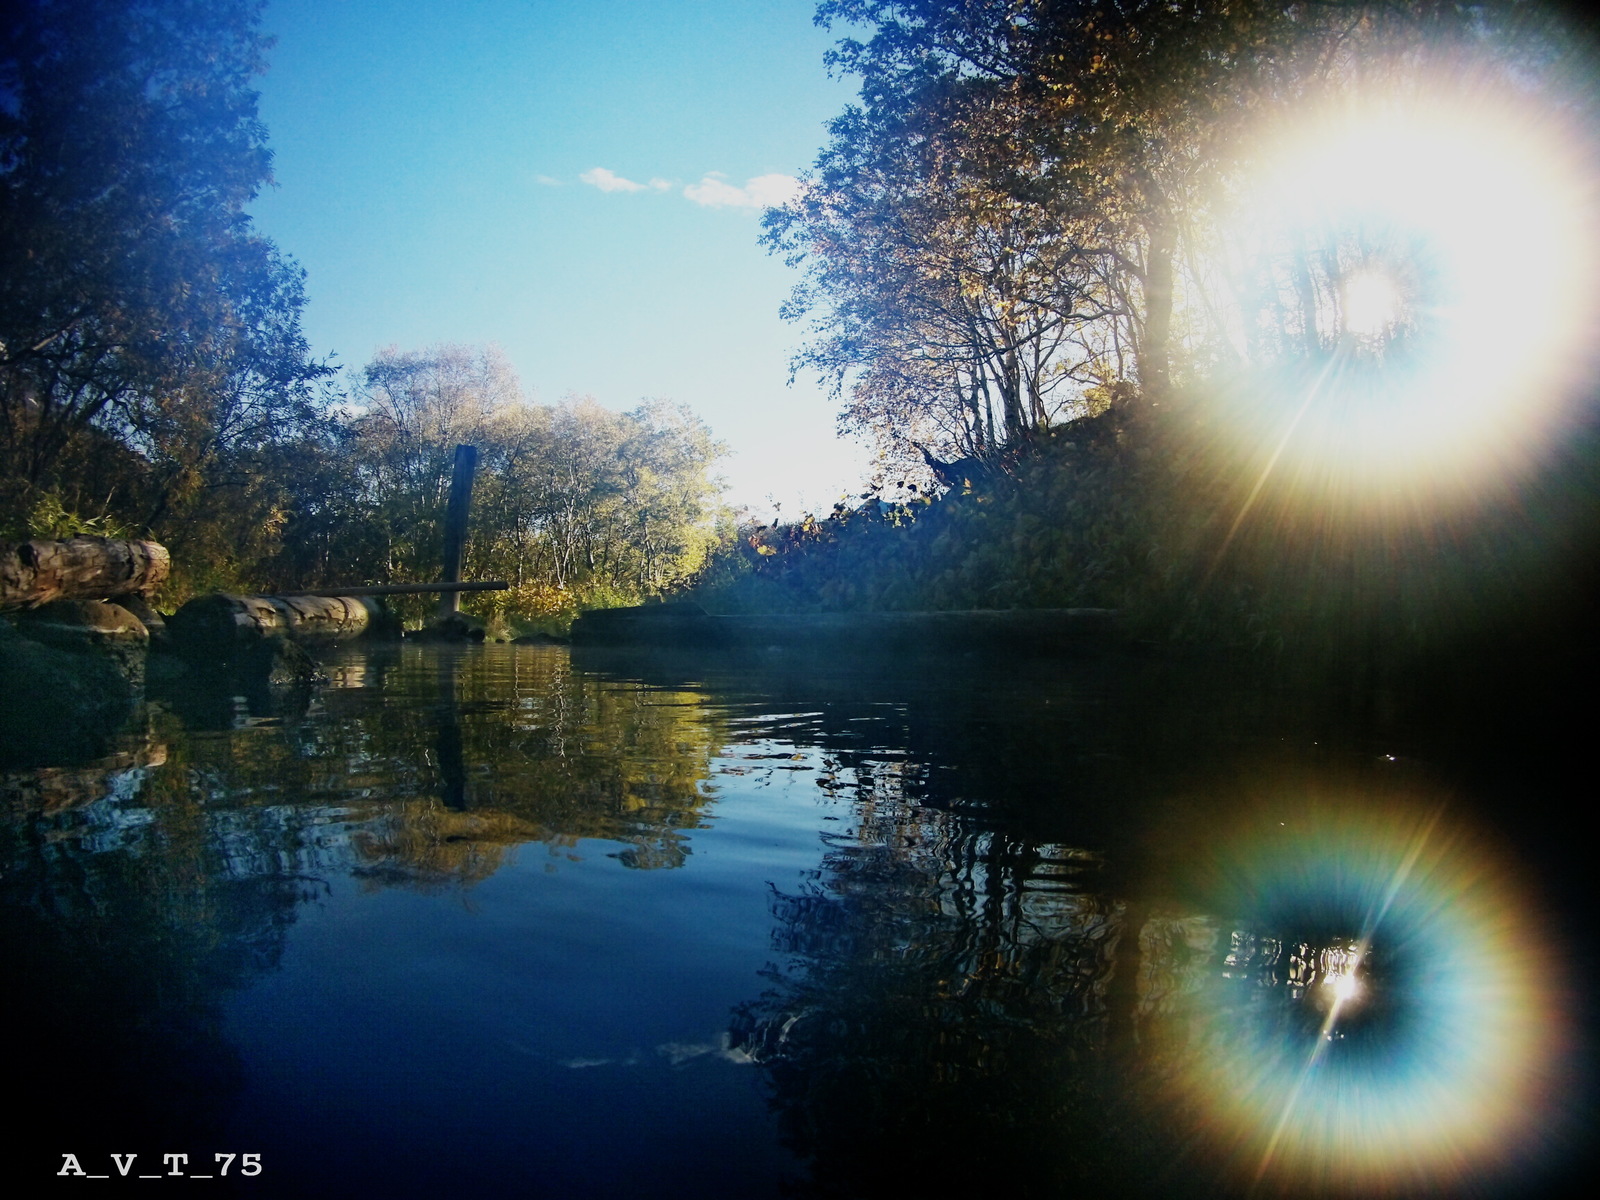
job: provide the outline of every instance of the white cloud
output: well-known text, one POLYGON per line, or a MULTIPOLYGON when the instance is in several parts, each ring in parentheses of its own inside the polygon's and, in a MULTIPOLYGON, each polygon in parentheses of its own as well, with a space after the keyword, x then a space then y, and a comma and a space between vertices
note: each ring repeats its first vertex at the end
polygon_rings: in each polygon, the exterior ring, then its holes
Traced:
POLYGON ((595 187, 604 192, 635 192, 648 190, 647 186, 620 176, 603 167, 597 167, 579 174, 580 181, 595 187))
MULTIPOLYGON (((792 176, 774 173, 751 178, 742 187, 732 184, 721 172, 707 172, 700 181, 683 187, 682 194, 696 205, 713 208, 761 208, 785 204, 799 193, 800 182, 792 176)), ((642 183, 622 176, 604 167, 596 167, 579 174, 580 181, 607 193, 670 192, 678 186, 671 180, 657 176, 642 183)), ((542 176, 538 182, 553 184, 559 182, 542 176)))
POLYGON ((565 185, 563 180, 547 175, 540 174, 535 176, 535 182, 542 186, 559 187, 565 185))
POLYGON ((801 184, 795 177, 778 173, 772 173, 753 178, 746 183, 746 190, 755 205, 764 206, 778 206, 789 202, 799 194, 801 184))
POLYGON ((694 203, 707 207, 737 207, 758 208, 780 205, 792 199, 799 191, 799 181, 791 176, 780 174, 768 174, 749 179, 743 188, 729 184, 721 173, 708 173, 699 183, 687 185, 683 194, 694 203))
POLYGON ((747 206, 747 198, 743 190, 729 184, 717 173, 707 174, 698 184, 687 185, 684 189, 685 196, 696 204, 708 207, 747 206))

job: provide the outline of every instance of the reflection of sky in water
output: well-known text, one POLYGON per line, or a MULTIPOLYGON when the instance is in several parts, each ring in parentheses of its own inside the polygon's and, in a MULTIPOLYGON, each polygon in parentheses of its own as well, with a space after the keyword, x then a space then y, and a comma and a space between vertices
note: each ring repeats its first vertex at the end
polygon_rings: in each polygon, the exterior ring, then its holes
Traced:
MULTIPOLYGON (((1487 843, 1414 807, 1299 802, 1238 834, 1221 815, 1242 795, 1200 806, 1189 834, 1158 838, 1160 810, 1132 787, 1078 705, 1033 703, 1035 692, 975 693, 964 678, 942 694, 875 684, 864 695, 785 680, 787 690, 630 682, 571 669, 566 653, 489 648, 353 658, 306 712, 199 733, 164 718, 144 744, 94 769, 43 772, 5 784, 20 829, 0 878, 17 915, 46 893, 72 902, 51 950, 31 970, 43 1024, 81 1051, 121 1140, 127 1104, 149 1101, 143 1065, 149 1027, 201 1030, 166 1052, 191 1100, 294 1178, 398 1196, 524 1176, 531 1152, 551 1193, 745 1195, 809 1172, 797 1195, 938 1194, 1242 1194, 1264 1162, 1262 1192, 1457 1190, 1516 1162, 1561 1091, 1550 1076, 1563 1029, 1531 905, 1487 843), (1159 840, 1175 858, 1216 867, 1181 905, 1130 880, 1131 829, 1159 840), (64 1008, 56 998, 94 954, 121 944, 153 979, 146 995, 129 968, 64 1008), (195 1066, 222 1047, 239 1060, 240 1083, 228 1093, 195 1066), (105 1086, 104 1062, 137 1048, 121 1091, 105 1086), (203 1021, 171 999, 176 979, 207 1000, 203 1021), (439 754, 443 729, 460 735, 453 766, 439 754), (886 1156, 884 1147, 915 1144, 938 1153, 886 1156)), ((29 926, 24 946, 51 943, 29 926)))
POLYGON ((1183 1066, 1182 1094, 1205 1115, 1214 1136, 1245 1174, 1270 1191, 1319 1189, 1377 1191, 1448 1187, 1511 1167, 1532 1150, 1552 1092, 1561 1035, 1548 953, 1529 924, 1531 909, 1490 847, 1463 834, 1438 812, 1344 809, 1309 814, 1302 827, 1235 846, 1230 881, 1261 924, 1260 931, 1235 930, 1227 942, 1219 978, 1183 1028, 1168 1024, 1183 1066))

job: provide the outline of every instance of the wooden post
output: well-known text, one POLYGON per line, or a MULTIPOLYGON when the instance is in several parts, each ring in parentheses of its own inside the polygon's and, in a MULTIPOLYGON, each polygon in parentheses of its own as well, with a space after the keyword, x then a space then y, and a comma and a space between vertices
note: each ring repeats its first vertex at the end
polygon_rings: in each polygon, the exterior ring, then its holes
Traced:
POLYGON ((435 748, 441 787, 440 800, 450 811, 463 812, 469 808, 467 792, 467 776, 457 683, 457 658, 453 655, 446 655, 440 660, 438 721, 435 748))
MULTIPOLYGON (((456 583, 460 582, 467 537, 473 481, 477 460, 477 449, 469 445, 457 445, 446 516, 443 564, 441 582, 456 583)), ((437 619, 443 620, 460 612, 460 591, 449 591, 442 596, 438 606, 437 619)))

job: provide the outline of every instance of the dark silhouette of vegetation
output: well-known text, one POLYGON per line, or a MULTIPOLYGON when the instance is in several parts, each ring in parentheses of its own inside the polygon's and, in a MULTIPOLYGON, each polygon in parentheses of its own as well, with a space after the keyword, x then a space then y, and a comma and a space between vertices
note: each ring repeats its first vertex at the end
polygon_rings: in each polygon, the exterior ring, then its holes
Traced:
POLYGON ((275 506, 272 473, 283 444, 315 420, 317 387, 330 368, 312 360, 298 323, 304 298, 302 270, 253 229, 245 207, 272 179, 252 78, 264 71, 267 40, 257 29, 260 5, 244 0, 202 5, 180 0, 68 0, 55 4, 23 0, 0 27, 0 328, 0 524, 53 532, 108 532, 116 526, 149 529, 195 557, 244 544, 275 506))
MULTIPOLYGON (((1115 607, 1135 637, 1228 645, 1349 666, 1436 652, 1496 627, 1508 611, 1542 612, 1593 516, 1581 498, 1593 477, 1593 433, 1570 406, 1550 440, 1498 477, 1436 501, 1425 455, 1402 480, 1362 492, 1315 456, 1342 437, 1348 401, 1310 402, 1321 378, 1365 379, 1412 354, 1411 330, 1388 329, 1382 348, 1351 337, 1343 289, 1362 248, 1358 231, 1328 226, 1266 252, 1245 286, 1215 268, 1228 242, 1225 199, 1257 164, 1257 130, 1269 115, 1345 94, 1406 94, 1432 80, 1450 97, 1531 96, 1579 130, 1593 117, 1589 48, 1542 5, 944 3, 939 0, 828 0, 817 20, 847 25, 831 65, 861 79, 861 100, 836 119, 806 188, 766 216, 767 246, 806 271, 787 312, 810 321, 811 339, 794 364, 831 380, 844 402, 841 425, 877 445, 880 468, 869 491, 787 525, 741 527, 699 578, 696 596, 708 607, 747 610, 1115 607)), ((1391 442, 1404 437, 1397 414, 1382 415, 1391 442)))

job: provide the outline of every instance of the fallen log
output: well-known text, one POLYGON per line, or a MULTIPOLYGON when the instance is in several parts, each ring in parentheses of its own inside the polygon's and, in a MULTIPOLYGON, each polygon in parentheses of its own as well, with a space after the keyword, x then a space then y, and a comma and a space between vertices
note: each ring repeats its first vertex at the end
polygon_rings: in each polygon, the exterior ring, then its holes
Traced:
POLYGON ((188 656, 228 656, 266 641, 279 640, 312 643, 332 643, 371 634, 398 636, 400 626, 392 614, 376 599, 360 596, 270 595, 241 595, 220 593, 194 598, 177 611, 167 623, 175 647, 188 656))
POLYGON ((17 543, 0 543, 0 609, 32 608, 59 599, 99 600, 128 595, 149 595, 167 579, 171 562, 166 547, 150 541, 78 536, 66 541, 35 539, 17 543))

